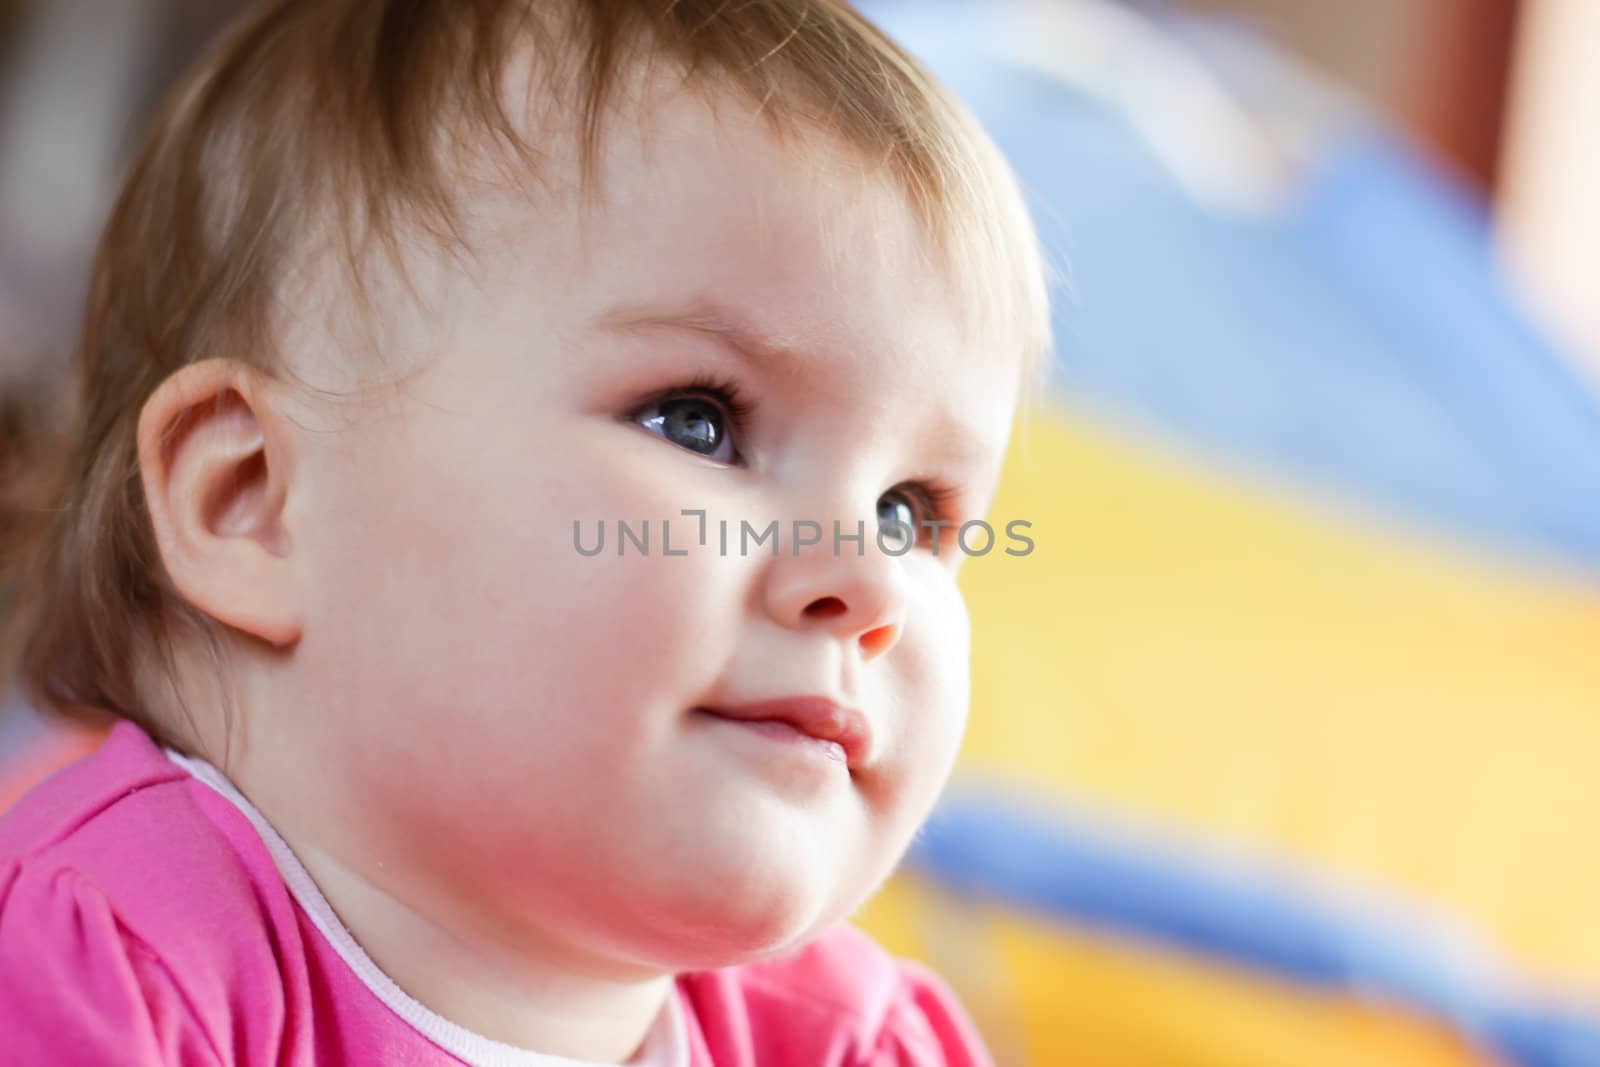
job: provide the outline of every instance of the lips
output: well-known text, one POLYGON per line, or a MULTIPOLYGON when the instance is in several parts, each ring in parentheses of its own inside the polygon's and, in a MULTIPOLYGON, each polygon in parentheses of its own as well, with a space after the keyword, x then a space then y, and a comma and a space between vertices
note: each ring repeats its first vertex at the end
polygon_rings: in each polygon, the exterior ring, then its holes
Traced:
POLYGON ((795 696, 728 706, 701 706, 698 710, 719 718, 752 723, 772 722, 784 724, 809 737, 838 744, 844 751, 847 765, 853 770, 861 768, 870 754, 871 733, 868 721, 862 713, 821 696, 795 696))

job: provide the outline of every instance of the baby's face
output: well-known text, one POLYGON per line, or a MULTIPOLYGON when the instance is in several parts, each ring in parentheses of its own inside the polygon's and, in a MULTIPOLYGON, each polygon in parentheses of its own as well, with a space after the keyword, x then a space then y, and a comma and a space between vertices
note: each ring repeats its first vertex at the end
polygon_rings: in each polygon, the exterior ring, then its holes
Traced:
POLYGON ((303 514, 306 612, 287 708, 270 728, 273 749, 304 764, 306 824, 327 848, 411 905, 606 966, 683 969, 724 964, 785 949, 853 911, 896 863, 949 773, 967 717, 969 642, 953 530, 896 558, 873 537, 880 519, 982 518, 993 493, 1018 394, 1020 359, 1011 338, 977 336, 903 195, 834 145, 782 146, 752 119, 684 97, 659 106, 644 140, 629 120, 611 125, 599 201, 585 214, 576 191, 543 203, 474 204, 477 269, 470 285, 445 258, 419 279, 435 299, 425 331, 395 313, 393 353, 430 357, 391 397, 335 433, 307 433, 291 505, 303 514), (848 756, 787 726, 757 726, 710 713, 788 697, 825 697, 860 715, 848 756), (649 550, 618 549, 617 521, 649 530, 649 550), (820 523, 822 542, 794 550, 796 520, 820 523), (776 519, 780 541, 740 544, 741 520, 762 533, 776 519), (923 482, 958 490, 930 509, 920 497, 923 482), (833 521, 866 539, 833 544, 833 521))

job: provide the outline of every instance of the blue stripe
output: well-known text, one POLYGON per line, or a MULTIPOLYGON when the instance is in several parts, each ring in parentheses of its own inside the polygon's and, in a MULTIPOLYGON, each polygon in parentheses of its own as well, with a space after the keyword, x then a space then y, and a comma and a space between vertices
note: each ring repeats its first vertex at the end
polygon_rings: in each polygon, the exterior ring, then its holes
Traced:
POLYGON ((1524 1067, 1600 1067, 1600 1010, 1592 1005, 1562 1005, 1534 992, 1486 947, 1414 904, 1353 891, 1333 893, 1325 879, 1257 858, 1215 853, 1042 809, 1013 795, 970 788, 952 790, 914 844, 908 866, 959 893, 1046 917, 1241 965, 1309 986, 1385 1000, 1445 1022, 1470 1039, 1524 1067))
POLYGON ((877 0, 863 6, 963 96, 1008 156, 1036 203, 1041 235, 1054 261, 1067 265, 1068 289, 1056 299, 1057 366, 1064 399, 1098 416, 1132 426, 1233 468, 1494 550, 1564 560, 1600 571, 1600 398, 1526 319, 1498 273, 1485 206, 1381 126, 1380 120, 1322 145, 1285 212, 1273 218, 1225 216, 1187 195, 1124 117, 1101 100, 1009 61, 994 34, 994 3, 877 0))

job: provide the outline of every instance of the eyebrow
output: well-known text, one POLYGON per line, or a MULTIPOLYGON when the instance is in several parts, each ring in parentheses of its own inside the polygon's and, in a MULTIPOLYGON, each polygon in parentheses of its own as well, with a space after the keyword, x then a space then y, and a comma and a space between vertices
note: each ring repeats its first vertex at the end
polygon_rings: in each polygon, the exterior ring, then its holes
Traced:
POLYGON ((732 306, 712 300, 700 299, 679 307, 670 308, 659 305, 625 305, 603 314, 596 322, 603 328, 630 331, 658 328, 679 329, 704 334, 722 342, 749 363, 771 370, 771 365, 797 360, 805 346, 796 338, 784 336, 769 328, 762 328, 732 306))

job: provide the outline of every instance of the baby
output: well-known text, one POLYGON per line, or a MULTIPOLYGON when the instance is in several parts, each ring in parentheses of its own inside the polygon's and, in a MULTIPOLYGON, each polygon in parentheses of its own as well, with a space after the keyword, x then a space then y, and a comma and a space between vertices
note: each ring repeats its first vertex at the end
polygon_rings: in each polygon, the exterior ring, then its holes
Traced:
POLYGON ((21 676, 40 705, 113 714, 105 748, 45 782, 0 821, 0 1059, 9 1064, 933 1065, 989 1062, 966 1016, 942 982, 843 924, 896 865, 950 772, 968 711, 968 632, 954 531, 988 511, 1019 398, 1048 343, 1044 285, 1034 237, 1011 175, 969 116, 906 55, 839 0, 277 0, 234 31, 176 91, 133 168, 101 244, 81 349, 81 436, 59 519, 26 573, 21 676), (629 533, 592 551, 598 529, 629 533))

